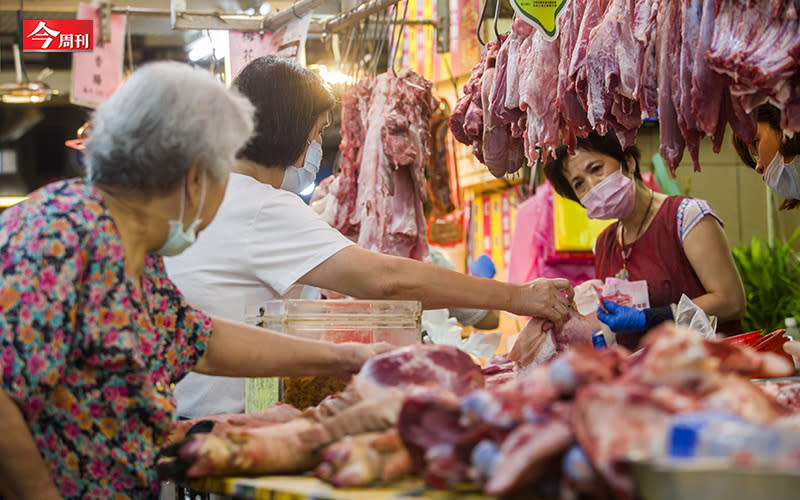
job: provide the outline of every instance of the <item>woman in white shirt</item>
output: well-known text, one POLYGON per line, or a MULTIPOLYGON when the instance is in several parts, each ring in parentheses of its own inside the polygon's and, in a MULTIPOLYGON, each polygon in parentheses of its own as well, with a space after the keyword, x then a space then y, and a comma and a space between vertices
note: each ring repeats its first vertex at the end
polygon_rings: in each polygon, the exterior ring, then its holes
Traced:
MULTIPOLYGON (((177 257, 166 260, 168 274, 191 303, 221 317, 243 320, 246 307, 286 295, 294 284, 310 285, 365 299, 401 299, 421 301, 425 310, 452 307, 498 309, 521 315, 545 317, 559 324, 565 320, 572 290, 567 279, 540 279, 524 284, 505 283, 489 279, 471 277, 430 264, 368 251, 353 244, 321 218, 295 194, 312 183, 321 158, 320 137, 334 102, 321 79, 311 71, 287 61, 269 56, 252 61, 234 80, 233 85, 256 106, 256 132, 241 154, 239 168, 231 175, 223 201, 214 220, 190 249, 177 257)), ((196 418, 218 413, 241 412, 244 408, 244 380, 191 375, 175 387, 180 417, 196 418)))

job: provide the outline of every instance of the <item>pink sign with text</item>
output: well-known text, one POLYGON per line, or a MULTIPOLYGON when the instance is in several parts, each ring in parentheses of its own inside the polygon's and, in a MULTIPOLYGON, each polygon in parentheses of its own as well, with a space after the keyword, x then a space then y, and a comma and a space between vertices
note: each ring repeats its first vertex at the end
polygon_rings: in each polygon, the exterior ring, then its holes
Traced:
POLYGON ((229 54, 230 62, 229 73, 234 79, 241 70, 254 59, 267 55, 271 55, 292 60, 302 65, 305 65, 304 54, 304 49, 311 18, 310 14, 288 23, 273 33, 243 32, 230 31, 229 36, 229 54))
POLYGON ((124 15, 112 14, 110 20, 110 40, 102 44, 100 10, 87 4, 79 4, 77 19, 93 20, 93 31, 94 47, 91 52, 73 53, 72 70, 72 84, 71 103, 94 108, 110 97, 120 84, 122 80, 125 22, 124 15))
POLYGON ((229 40, 230 74, 235 78, 241 70, 254 59, 272 53, 272 33, 247 32, 229 31, 229 40))

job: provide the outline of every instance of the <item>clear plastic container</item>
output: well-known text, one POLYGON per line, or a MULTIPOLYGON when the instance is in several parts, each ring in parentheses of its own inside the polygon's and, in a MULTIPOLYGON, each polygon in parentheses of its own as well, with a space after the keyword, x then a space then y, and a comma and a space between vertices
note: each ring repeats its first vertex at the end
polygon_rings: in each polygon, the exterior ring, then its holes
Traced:
POLYGON ((420 342, 421 303, 417 301, 373 300, 315 300, 292 299, 269 301, 248 309, 247 322, 277 331, 310 339, 331 341, 335 343, 352 341, 365 343, 386 342, 401 346, 420 342))
POLYGON ((785 335, 794 341, 800 340, 800 330, 798 330, 798 325, 796 319, 793 317, 788 317, 784 319, 785 327, 785 335))
MULTIPOLYGON (((419 301, 367 300, 317 300, 290 299, 269 301, 247 308, 247 323, 299 337, 336 343, 347 342, 358 342, 367 343, 386 342, 399 346, 411 345, 420 341, 421 333, 421 305, 419 301)), ((341 391, 345 386, 344 382, 331 377, 293 377, 284 379, 248 379, 246 383, 246 411, 252 411, 271 406, 276 401, 292 404, 300 409, 314 405, 328 395, 341 391)))

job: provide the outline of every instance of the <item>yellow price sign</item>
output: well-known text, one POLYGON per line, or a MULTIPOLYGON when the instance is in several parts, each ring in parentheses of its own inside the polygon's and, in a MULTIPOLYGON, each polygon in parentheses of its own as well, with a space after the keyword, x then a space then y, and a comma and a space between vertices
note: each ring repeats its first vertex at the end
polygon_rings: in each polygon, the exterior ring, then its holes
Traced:
POLYGON ((558 34, 558 25, 557 20, 559 16, 563 11, 568 0, 511 0, 512 7, 519 16, 527 22, 540 29, 548 40, 552 40, 556 38, 558 34))

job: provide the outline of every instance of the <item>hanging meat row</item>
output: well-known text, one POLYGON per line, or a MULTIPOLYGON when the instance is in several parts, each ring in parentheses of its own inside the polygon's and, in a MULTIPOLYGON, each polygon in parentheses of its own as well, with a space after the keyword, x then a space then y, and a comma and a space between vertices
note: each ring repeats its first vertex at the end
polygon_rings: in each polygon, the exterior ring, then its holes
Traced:
POLYGON ((755 135, 755 108, 767 101, 780 109, 785 131, 800 131, 800 0, 570 0, 559 20, 560 36, 554 41, 547 41, 537 29, 519 19, 513 23, 511 33, 489 43, 464 88, 465 95, 456 103, 449 125, 456 139, 473 147, 473 153, 497 177, 520 168, 523 153, 532 165, 542 150, 550 150, 562 143, 574 148, 576 136, 585 137, 592 129, 602 133, 613 127, 624 148, 635 144, 637 131, 646 117, 657 116, 660 126, 661 154, 673 172, 688 148, 695 169, 699 171, 699 142, 705 135, 712 139, 715 153, 720 151, 726 125, 749 143, 755 135))

